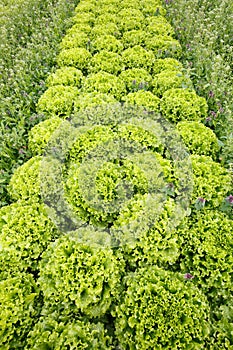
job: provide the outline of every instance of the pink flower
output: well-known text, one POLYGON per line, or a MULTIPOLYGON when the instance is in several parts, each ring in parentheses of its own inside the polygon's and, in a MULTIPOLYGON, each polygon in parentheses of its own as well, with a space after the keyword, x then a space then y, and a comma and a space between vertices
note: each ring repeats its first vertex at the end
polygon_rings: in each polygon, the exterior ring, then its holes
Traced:
POLYGON ((229 195, 226 199, 230 204, 233 204, 233 195, 229 195))
POLYGON ((194 277, 192 274, 188 273, 187 272, 184 276, 185 279, 188 280, 195 278, 194 277))

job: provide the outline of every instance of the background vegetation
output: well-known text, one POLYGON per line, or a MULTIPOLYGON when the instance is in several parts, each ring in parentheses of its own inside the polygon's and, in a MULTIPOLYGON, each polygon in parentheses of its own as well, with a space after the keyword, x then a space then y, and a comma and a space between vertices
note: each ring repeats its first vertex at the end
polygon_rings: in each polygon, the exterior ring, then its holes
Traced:
POLYGON ((47 0, 0 0, 0 24, 1 28, 0 35, 0 98, 1 102, 0 107, 0 152, 1 156, 0 161, 0 206, 6 205, 10 200, 7 194, 6 187, 15 168, 31 157, 27 147, 27 134, 29 129, 36 123, 42 119, 42 116, 37 114, 35 107, 40 96, 45 90, 45 79, 55 63, 58 45, 65 31, 70 24, 69 19, 78 1, 47 0))
POLYGON ((223 142, 222 157, 222 161, 228 166, 233 163, 233 94, 233 29, 232 25, 233 19, 233 2, 226 0, 216 0, 212 1, 204 0, 164 0, 167 11, 167 18, 173 26, 175 32, 175 36, 180 42, 183 49, 181 60, 184 65, 188 70, 196 91, 200 96, 204 96, 207 100, 209 107, 209 114, 206 120, 206 124, 212 127, 220 140, 223 142))

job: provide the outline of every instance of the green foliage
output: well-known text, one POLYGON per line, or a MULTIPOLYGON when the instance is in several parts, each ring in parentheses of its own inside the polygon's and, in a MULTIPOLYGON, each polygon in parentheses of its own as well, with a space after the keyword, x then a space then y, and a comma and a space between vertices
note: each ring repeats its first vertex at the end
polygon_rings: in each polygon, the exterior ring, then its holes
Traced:
POLYGON ((199 122, 191 121, 182 121, 177 124, 177 129, 189 151, 192 154, 211 156, 213 159, 217 159, 220 149, 217 138, 214 132, 203 124, 199 122))
POLYGON ((169 57, 178 58, 181 56, 182 50, 179 41, 176 40, 169 36, 159 35, 154 35, 153 37, 149 36, 146 38, 145 42, 145 46, 147 49, 152 51, 157 58, 164 58, 169 57))
MULTIPOLYGON (((14 153, 4 152, 10 142, 21 155, 16 165, 31 157, 31 153, 37 155, 16 169, 8 187, 8 197, 19 201, 0 210, 0 260, 1 300, 3 304, 0 348, 9 349, 137 349, 192 349, 227 350, 232 347, 232 317, 233 313, 232 284, 233 261, 231 232, 232 178, 227 170, 214 160, 218 159, 220 146, 225 147, 219 159, 231 168, 231 143, 230 102, 218 102, 232 90, 217 85, 216 73, 222 68, 226 72, 222 56, 208 58, 214 65, 208 87, 203 86, 205 70, 192 70, 190 62, 193 58, 189 44, 183 47, 183 52, 172 27, 164 17, 166 11, 159 0, 80 0, 74 18, 66 24, 74 24, 62 39, 56 66, 57 39, 53 54, 49 54, 50 38, 62 38, 62 16, 56 17, 58 0, 43 4, 38 0, 38 6, 55 8, 52 18, 59 19, 48 31, 50 16, 43 22, 35 42, 30 26, 21 33, 20 25, 15 34, 0 34, 3 39, 3 51, 0 55, 0 63, 5 81, 12 83, 3 100, 3 129, 12 128, 8 138, 4 138, 3 157, 14 158, 14 153), (39 55, 33 54, 36 60, 28 61, 34 80, 26 87, 25 79, 18 85, 26 66, 20 64, 34 42, 38 43, 39 55), (222 122, 223 108, 228 122, 220 143, 211 129, 200 122, 217 129, 222 122), (23 109, 8 107, 14 95, 25 102, 23 109), (205 99, 196 94, 189 79, 191 73, 198 91, 209 91, 205 99), (18 37, 11 49, 5 42, 14 35, 18 37), (47 80, 49 88, 45 93, 45 78, 53 65, 52 73, 47 80), (4 55, 11 64, 9 70, 1 63, 4 55), (172 121, 179 122, 176 129, 163 116, 172 121), (182 58, 187 71, 175 57, 182 58), (214 92, 209 88, 213 81, 216 86, 214 92), (192 155, 189 161, 186 145, 192 155), (34 114, 38 99, 38 114, 34 114), (43 63, 48 54, 49 63, 43 63), (38 89, 33 89, 38 79, 38 89), (207 101, 211 107, 208 115, 207 101)), ((187 35, 195 40, 195 34, 188 25, 187 35)), ((34 0, 30 0, 32 7, 31 16, 36 16, 34 0)), ((4 14, 11 12, 2 5, 4 14)), ((214 4, 209 5, 211 17, 214 4)), ((0 23, 6 23, 3 15, 0 23)), ((220 12, 225 5, 219 4, 220 12)))
POLYGON ((128 69, 122 72, 119 77, 123 80, 125 84, 128 91, 129 92, 134 92, 138 90, 147 90, 149 89, 151 85, 152 77, 147 71, 147 70, 140 68, 131 68, 133 69, 128 69))
POLYGON ((206 200, 208 206, 214 208, 219 207, 223 201, 231 187, 231 177, 229 171, 228 171, 218 163, 213 161, 211 157, 202 155, 191 155, 192 167, 194 178, 194 188, 192 198, 193 203, 199 198, 206 200))
MULTIPOLYGON (((92 222, 96 225, 102 225, 113 222, 117 215, 118 201, 122 199, 120 197, 119 188, 124 187, 124 183, 132 182, 133 190, 134 194, 141 193, 145 193, 147 189, 147 181, 143 173, 138 166, 129 161, 121 161, 122 164, 118 164, 110 161, 104 163, 100 170, 99 170, 95 176, 95 168, 94 170, 94 174, 89 174, 88 177, 95 177, 95 183, 94 183, 96 194, 93 194, 90 188, 84 189, 79 185, 84 181, 82 172, 81 172, 79 167, 75 164, 70 167, 66 183, 67 200, 72 204, 74 212, 75 210, 83 220, 92 222), (98 200, 103 202, 101 212, 99 207, 93 207, 92 203, 98 203, 98 200), (112 203, 110 213, 108 210, 109 204, 108 202, 112 203), (88 202, 92 204, 87 205, 87 196, 89 196, 88 202), (79 184, 77 181, 79 179, 79 184)), ((98 140, 94 143, 98 144, 98 140)), ((88 181, 86 177, 86 185, 88 181)), ((107 135, 104 136, 107 140, 107 135)), ((93 141, 91 144, 93 148, 93 141)))
POLYGON ((160 99, 152 93, 150 91, 138 90, 140 91, 132 92, 122 98, 123 101, 127 104, 136 105, 145 107, 149 110, 155 111, 159 111, 159 109, 160 99))
POLYGON ((125 286, 126 290, 119 302, 114 313, 116 329, 116 334, 122 347, 129 349, 136 349, 135 344, 140 344, 140 349, 203 349, 204 343, 209 333, 209 306, 205 296, 191 283, 187 283, 182 276, 154 267, 138 269, 137 272, 130 274, 125 278, 125 286))
POLYGON ((80 13, 85 13, 87 12, 96 13, 97 9, 98 11, 98 6, 95 5, 97 5, 96 1, 80 1, 76 7, 75 9, 75 13, 79 14, 80 13))
POLYGON ((16 272, 38 272, 38 262, 42 253, 46 248, 49 242, 53 239, 58 236, 57 229, 48 217, 44 206, 38 203, 30 201, 19 201, 8 206, 2 207, 0 212, 1 216, 1 223, 0 240, 1 244, 0 257, 0 279, 5 279, 16 274, 16 272))
POLYGON ((50 74, 47 80, 47 86, 64 85, 81 87, 81 83, 82 81, 83 75, 81 71, 73 67, 63 67, 59 69, 58 69, 52 74, 50 74))
POLYGON ((163 15, 163 17, 166 13, 166 11, 162 4, 160 0, 155 0, 148 2, 147 0, 139 1, 134 0, 128 1, 124 0, 126 1, 120 1, 117 5, 122 9, 136 9, 141 11, 141 12, 145 17, 163 15))
MULTIPOLYGON (((164 146, 155 134, 149 129, 139 125, 134 125, 133 123, 129 122, 129 124, 123 124, 118 126, 118 131, 120 136, 127 140, 133 140, 134 142, 138 142, 142 144, 144 146, 154 151, 159 153, 163 154, 164 150, 164 146)), ((156 156, 159 157, 157 160, 159 162, 163 161, 162 160, 158 153, 156 153, 156 156)), ((163 165, 166 166, 167 164, 170 170, 170 164, 166 163, 166 159, 163 165)), ((139 113, 141 112, 140 107, 138 107, 139 109, 139 113)), ((137 110, 137 108, 133 108, 132 110, 137 110)), ((127 112, 127 107, 126 110, 127 112)), ((130 107, 129 110, 130 112, 130 107)))
POLYGON ((30 130, 29 135, 28 146, 31 151, 33 155, 42 155, 49 140, 55 130, 59 127, 62 122, 62 119, 58 117, 54 116, 36 125, 30 130))
POLYGON ((64 36, 60 44, 60 48, 61 50, 66 49, 76 48, 79 47, 84 48, 86 49, 88 45, 89 40, 89 36, 85 31, 77 30, 73 31, 68 34, 64 36))
POLYGON ((198 211, 187 219, 181 230, 178 230, 178 236, 183 238, 182 251, 182 256, 180 260, 181 269, 184 273, 188 271, 194 276, 195 282, 208 296, 214 307, 219 307, 222 301, 226 301, 228 297, 232 292, 233 264, 233 260, 232 247, 233 243, 232 232, 232 221, 224 213, 214 210, 203 209, 198 211))
POLYGON ((38 298, 36 285, 31 275, 27 273, 27 274, 16 275, 15 277, 10 277, 4 280, 0 281, 0 330, 1 348, 6 350, 17 349, 24 349, 27 334, 33 325, 33 323, 38 315, 38 298))
POLYGON ((140 0, 140 5, 142 13, 146 16, 155 16, 160 15, 165 16, 166 14, 166 10, 160 0, 146 1, 148 0, 142 0, 141 2, 140 0))
POLYGON ((117 25, 121 32, 123 32, 136 29, 142 29, 144 26, 144 17, 141 11, 140 11, 136 9, 129 8, 125 8, 120 11, 117 16, 117 25))
POLYGON ((108 1, 110 2, 102 2, 97 4, 96 10, 96 14, 101 15, 105 14, 106 13, 116 14, 119 10, 120 4, 114 4, 113 0, 112 2, 108 1))
POLYGON ((96 234, 97 229, 89 227, 80 229, 70 235, 65 235, 56 241, 43 253, 40 265, 40 274, 38 282, 43 292, 45 300, 52 304, 56 305, 58 299, 60 303, 68 303, 70 310, 77 314, 81 312, 92 317, 104 315, 109 309, 112 303, 116 301, 121 291, 121 275, 124 269, 124 261, 116 257, 111 249, 97 249, 78 243, 76 235, 92 236, 96 234))
POLYGON ((12 173, 20 164, 29 159, 31 155, 27 148, 27 136, 28 130, 42 119, 41 115, 36 114, 36 105, 39 98, 44 91, 46 87, 44 82, 51 69, 55 64, 55 60, 58 52, 58 45, 65 31, 70 24, 68 19, 71 15, 77 1, 49 0, 31 0, 7 1, 3 0, 0 5, 1 9, 0 23, 1 27, 0 36, 1 47, 0 58, 1 93, 0 94, 1 105, 0 110, 1 114, 0 135, 1 152, 0 167, 0 206, 7 205, 10 201, 6 188, 12 173))
POLYGON ((86 320, 74 318, 72 314, 63 318, 57 311, 53 311, 51 314, 44 316, 36 323, 33 329, 29 334, 25 348, 27 350, 50 349, 55 349, 59 350, 68 349, 90 350, 94 349, 99 350, 113 349, 111 337, 107 334, 106 330, 101 322, 96 323, 92 323, 86 320))
POLYGON ((118 77, 112 74, 105 72, 103 72, 99 71, 101 72, 91 74, 84 80, 83 85, 83 91, 86 92, 95 92, 95 91, 106 94, 110 94, 118 100, 126 93, 126 90, 124 82, 118 77))
POLYGON ((171 25, 166 19, 164 16, 155 16, 153 17, 149 17, 147 20, 147 25, 146 29, 147 33, 147 36, 151 36, 151 37, 156 35, 167 36, 173 36, 174 34, 174 30, 171 25))
POLYGON ((91 73, 96 73, 100 71, 103 71, 116 75, 123 69, 123 65, 121 59, 121 57, 116 53, 103 50, 102 51, 94 55, 90 61, 89 68, 88 66, 88 71, 91 73))
POLYGON ((219 349, 231 349, 232 345, 232 321, 233 313, 232 294, 225 303, 216 309, 214 313, 213 330, 213 336, 211 339, 210 344, 210 349, 216 350, 219 349))
POLYGON ((38 102, 37 107, 38 111, 45 113, 48 115, 52 115, 65 116, 69 115, 72 111, 74 101, 79 94, 79 89, 73 86, 55 85, 57 86, 52 86, 48 88, 40 98, 38 102))
POLYGON ((95 25, 105 25, 109 23, 117 23, 117 15, 112 13, 104 13, 102 14, 96 18, 95 23, 95 25))
POLYGON ((74 167, 78 167, 77 166, 88 153, 90 150, 95 149, 98 145, 111 139, 114 135, 109 126, 103 125, 96 125, 96 126, 91 128, 91 129, 88 128, 79 134, 78 134, 76 139, 72 146, 69 150, 69 154, 66 158, 70 160, 74 163, 74 167))
POLYGON ((179 61, 173 58, 159 58, 161 59, 157 59, 154 61, 153 72, 154 74, 158 74, 164 71, 164 70, 177 71, 177 70, 180 71, 183 69, 182 63, 179 61))
POLYGON ((85 72, 87 68, 91 58, 91 53, 84 48, 82 48, 75 47, 70 49, 65 49, 61 51, 57 58, 57 62, 59 66, 73 66, 85 72))
POLYGON ((82 13, 78 13, 74 16, 72 17, 72 21, 74 25, 88 25, 93 26, 95 22, 95 17, 93 13, 84 12, 82 13))
POLYGON ((183 238, 182 251, 180 262, 180 268, 184 273, 188 272, 192 274, 196 285, 206 294, 211 304, 212 314, 211 318, 213 337, 211 341, 210 349, 231 349, 230 344, 232 344, 231 324, 232 322, 232 281, 233 277, 232 230, 232 221, 226 215, 215 210, 209 210, 205 209, 197 212, 188 218, 182 228, 177 231, 178 235, 183 238))
POLYGON ((127 68, 142 68, 147 69, 150 71, 153 65, 154 61, 154 56, 153 52, 149 50, 149 51, 146 50, 142 47, 138 45, 135 46, 127 49, 122 52, 122 58, 123 62, 127 68))
POLYGON ((113 96, 109 94, 101 93, 94 91, 93 92, 87 93, 80 93, 80 94, 76 100, 74 102, 74 114, 79 110, 87 108, 92 108, 96 106, 102 105, 113 104, 117 102, 117 101, 113 96))
POLYGON ((11 197, 15 200, 21 199, 28 200, 32 197, 34 198, 38 198, 40 191, 40 180, 39 182, 40 174, 40 163, 42 158, 39 156, 37 156, 32 158, 16 169, 12 176, 8 186, 8 190, 11 197))
POLYGON ((121 41, 119 40, 114 36, 105 34, 106 35, 101 35, 97 37, 93 40, 91 44, 91 48, 93 52, 98 52, 102 50, 107 50, 107 51, 120 53, 123 49, 123 45, 121 41))
POLYGON ((113 231, 125 237, 131 237, 136 236, 135 241, 125 245, 120 249, 131 271, 135 270, 139 267, 154 265, 165 267, 169 267, 175 264, 179 257, 180 253, 181 240, 178 241, 176 231, 172 225, 171 221, 178 214, 176 204, 172 198, 164 202, 160 197, 154 198, 147 195, 138 195, 126 205, 125 205, 120 212, 118 217, 114 223, 113 231))
POLYGON ((167 18, 174 27, 176 34, 176 38, 180 41, 183 50, 181 59, 186 69, 190 70, 190 75, 197 93, 201 96, 205 97, 208 102, 210 112, 207 122, 214 129, 219 139, 227 146, 223 151, 224 157, 227 166, 231 162, 232 156, 232 149, 228 146, 232 141, 233 117, 232 119, 233 102, 232 98, 233 90, 233 77, 232 73, 233 63, 232 29, 231 24, 233 13, 232 3, 227 0, 215 0, 211 2, 204 0, 197 1, 193 0, 166 1, 167 7, 167 18))
POLYGON ((74 35, 76 35, 76 33, 83 32, 81 33, 86 33, 88 35, 91 33, 92 29, 92 27, 87 24, 77 24, 73 25, 71 28, 70 27, 67 31, 65 36, 68 37, 74 35))
POLYGON ((119 8, 121 10, 132 9, 136 9, 138 10, 140 6, 139 6, 140 4, 138 0, 123 0, 118 2, 119 8))
POLYGON ((192 83, 189 77, 184 74, 183 72, 176 70, 177 71, 173 70, 166 69, 160 73, 153 76, 154 78, 152 84, 153 88, 153 92, 155 95, 162 96, 164 93, 166 91, 173 88, 187 88, 192 89, 192 83))
POLYGON ((232 166, 233 162, 233 133, 231 132, 229 132, 223 139, 222 137, 223 143, 223 148, 221 156, 223 161, 224 162, 226 166, 232 166))
POLYGON ((194 92, 187 89, 177 88, 175 89, 171 89, 166 91, 163 95, 160 105, 160 109, 163 115, 172 121, 176 122, 182 120, 194 121, 205 120, 207 113, 208 108, 206 100, 202 97, 200 97, 194 92))
POLYGON ((104 24, 95 25, 92 30, 92 36, 94 40, 100 36, 107 35, 111 35, 117 37, 115 38, 119 38, 120 36, 120 32, 117 25, 115 23, 111 22, 104 24))
POLYGON ((128 31, 127 31, 123 33, 122 39, 122 43, 123 43, 125 48, 133 47, 138 45, 143 47, 145 38, 147 34, 147 32, 142 30, 134 30, 136 29, 128 31))

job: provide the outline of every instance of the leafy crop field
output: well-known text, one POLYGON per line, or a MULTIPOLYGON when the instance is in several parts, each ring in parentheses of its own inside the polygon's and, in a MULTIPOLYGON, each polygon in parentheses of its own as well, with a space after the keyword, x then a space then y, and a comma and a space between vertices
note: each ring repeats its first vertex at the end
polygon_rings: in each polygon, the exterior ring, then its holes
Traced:
POLYGON ((1 88, 1 159, 0 164, 1 186, 0 231, 0 349, 52 350, 75 349, 128 350, 233 349, 233 230, 232 63, 232 26, 233 6, 227 1, 165 0, 94 0, 68 1, 0 0, 1 44, 0 60, 1 88))

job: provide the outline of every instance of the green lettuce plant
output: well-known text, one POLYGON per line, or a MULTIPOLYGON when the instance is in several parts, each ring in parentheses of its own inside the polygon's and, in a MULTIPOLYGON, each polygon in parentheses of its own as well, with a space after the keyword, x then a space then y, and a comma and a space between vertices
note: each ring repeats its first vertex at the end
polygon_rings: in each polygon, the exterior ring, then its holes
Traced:
POLYGON ((13 349, 24 349, 28 332, 30 331, 39 313, 40 303, 38 295, 38 289, 32 276, 28 273, 24 273, 22 274, 17 274, 14 276, 0 281, 0 336, 2 349, 10 350, 13 349))
POLYGON ((127 49, 122 52, 122 58, 124 65, 125 63, 126 68, 141 68, 148 69, 148 71, 150 71, 153 65, 154 61, 154 55, 152 51, 150 50, 146 50, 142 47, 138 45, 135 46, 127 49))
POLYGON ((153 36, 148 36, 145 41, 145 46, 147 50, 151 50, 157 58, 164 58, 169 57, 176 58, 180 58, 182 51, 180 43, 175 39, 174 39, 170 36, 159 35, 155 35, 153 36))
POLYGON ((213 307, 217 307, 228 298, 232 291, 233 265, 233 257, 232 248, 233 240, 231 231, 232 227, 232 222, 227 215, 216 210, 205 208, 194 213, 186 219, 185 224, 182 228, 177 230, 178 236, 182 238, 182 252, 180 260, 180 267, 182 272, 189 272, 194 276, 195 282, 208 296, 211 301, 213 307))
POLYGON ((145 107, 146 109, 159 112, 159 109, 160 99, 151 92, 150 91, 138 90, 140 91, 132 92, 122 98, 123 101, 127 104, 132 105, 136 105, 145 107))
MULTIPOLYGON (((118 197, 117 188, 121 186, 122 183, 131 181, 134 193, 145 193, 147 189, 147 181, 143 173, 138 166, 128 161, 122 161, 122 164, 116 164, 112 162, 106 162, 98 172, 95 179, 95 183, 94 183, 97 194, 92 196, 90 188, 87 189, 81 188, 76 179, 79 179, 79 182, 83 183, 82 173, 76 164, 70 167, 66 183, 66 188, 67 200, 72 204, 73 208, 85 221, 89 221, 96 225, 103 224, 101 225, 111 224, 116 218, 117 214, 117 203, 119 199, 118 197), (89 202, 94 203, 99 200, 104 201, 102 205, 105 210, 100 210, 87 203, 86 199, 89 191, 89 202), (107 210, 108 206, 107 203, 113 201, 112 210, 116 205, 116 209, 112 213, 107 210)), ((90 177, 93 174, 89 174, 90 177)))
POLYGON ((8 187, 8 191, 12 199, 17 200, 19 199, 28 200, 32 197, 38 199, 40 191, 40 165, 42 157, 40 156, 35 156, 16 169, 10 180, 8 187))
POLYGON ((103 50, 120 53, 123 49, 123 45, 121 41, 116 38, 115 36, 106 34, 105 35, 101 35, 97 37, 93 40, 91 44, 91 48, 93 52, 99 52, 103 50))
POLYGON ((128 47, 133 47, 138 45, 143 47, 144 45, 145 38, 147 34, 148 33, 144 30, 140 30, 135 29, 128 31, 127 31, 123 33, 122 38, 121 40, 123 44, 125 49, 130 48, 128 47))
POLYGON ((166 70, 175 71, 181 71, 183 68, 183 66, 181 62, 173 58, 169 58, 161 58, 157 59, 154 61, 153 70, 153 74, 157 75, 158 74, 166 70))
POLYGON ((56 311, 52 311, 51 314, 46 314, 46 316, 41 317, 27 337, 27 342, 24 349, 28 350, 33 349, 33 350, 44 349, 55 349, 59 350, 68 349, 78 349, 82 350, 89 349, 103 350, 110 349, 108 350, 114 349, 111 336, 108 335, 103 323, 99 322, 94 323, 84 319, 75 317, 72 314, 62 317, 62 315, 56 311))
POLYGON ((83 34, 83 32, 87 34, 88 36, 91 33, 92 29, 92 27, 90 25, 86 24, 76 24, 74 25, 68 29, 64 38, 67 36, 68 38, 71 35, 76 35, 76 33, 82 32, 83 34))
POLYGON ((116 307, 114 311, 116 332, 120 346, 129 349, 136 349, 135 344, 140 344, 140 349, 203 349, 205 341, 208 337, 210 330, 209 324, 210 314, 209 305, 205 296, 190 282, 185 281, 183 276, 163 270, 153 266, 139 269, 135 272, 127 275, 124 281, 125 291, 116 307))
POLYGON ((122 9, 117 15, 117 24, 121 32, 123 32, 136 29, 143 29, 145 21, 144 20, 144 16, 140 10, 130 8, 124 8, 126 9, 122 9))
POLYGON ((119 1, 118 3, 110 2, 111 1, 107 2, 103 2, 97 4, 99 5, 96 7, 96 14, 98 15, 102 15, 106 13, 108 13, 117 14, 119 11, 120 5, 119 1))
POLYGON ((158 197, 157 200, 146 195, 138 195, 123 207, 114 223, 113 232, 118 235, 129 238, 129 242, 121 247, 120 250, 123 255, 130 270, 134 271, 141 267, 156 265, 165 268, 169 268, 175 265, 179 258, 181 251, 181 239, 178 240, 175 228, 175 224, 176 216, 179 215, 175 201, 171 198, 165 201, 158 197), (130 241, 130 237, 135 237, 135 239, 130 241), (174 219, 174 222, 170 222, 174 219))
POLYGON ((126 90, 124 82, 118 77, 112 74, 105 72, 99 71, 101 72, 91 74, 87 76, 85 80, 83 82, 83 91, 86 92, 94 92, 96 91, 100 93, 109 94, 111 95, 118 100, 120 100, 122 96, 126 93, 126 90))
POLYGON ((60 303, 67 303, 71 311, 77 314, 80 312, 91 317, 96 317, 104 315, 118 298, 121 291, 121 276, 124 270, 124 261, 118 257, 114 256, 114 252, 110 249, 94 248, 80 243, 77 239, 81 234, 87 237, 93 236, 98 233, 96 228, 87 227, 79 229, 71 234, 65 235, 51 244, 49 248, 43 253, 40 265, 40 273, 38 281, 46 302, 47 301, 51 304, 56 305, 58 299, 60 303))
POLYGON ((146 26, 147 35, 151 36, 151 37, 156 35, 173 36, 174 34, 174 30, 170 23, 169 23, 165 17, 160 15, 161 16, 157 16, 149 17, 147 19, 147 28, 146 26))
POLYGON ((94 14, 90 12, 86 12, 80 13, 79 12, 72 17, 72 20, 73 24, 78 25, 88 25, 93 26, 95 22, 95 18, 94 14))
POLYGON ((95 54, 90 61, 88 69, 89 74, 90 73, 96 73, 100 71, 104 71, 115 75, 122 71, 123 67, 122 61, 120 56, 116 53, 103 50, 98 53, 95 54))
POLYGON ((158 96, 162 96, 164 93, 166 91, 173 88, 187 88, 192 89, 192 83, 189 77, 185 75, 182 71, 165 69, 167 70, 165 70, 153 76, 152 87, 153 85, 153 93, 158 96))
MULTIPOLYGON (((138 10, 140 6, 140 2, 137 0, 121 0, 123 1, 118 1, 119 8, 122 10, 125 9, 123 10, 130 9, 128 10, 132 9, 136 9, 138 10)), ((115 6, 117 7, 116 4, 115 6)))
POLYGON ((8 206, 3 207, 0 212, 1 216, 0 241, 1 245, 0 256, 0 279, 4 279, 14 275, 18 272, 23 272, 38 273, 38 264, 41 255, 46 248, 49 242, 58 236, 58 230, 48 217, 46 210, 43 204, 36 203, 32 201, 19 201, 8 206))
POLYGON ((74 101, 79 94, 79 90, 76 86, 55 85, 57 86, 52 86, 48 88, 40 98, 38 102, 37 107, 38 112, 51 116, 57 115, 58 116, 69 116, 72 110, 74 101))
POLYGON ((90 12, 92 13, 96 13, 96 11, 98 11, 97 1, 90 1, 92 2, 86 1, 83 1, 79 2, 75 9, 75 13, 79 14, 82 13, 86 13, 90 12))
POLYGON ((155 16, 160 15, 165 16, 166 14, 166 10, 160 0, 155 0, 148 2, 147 0, 143 0, 139 2, 142 13, 145 15, 143 16, 155 16))
POLYGON ((230 190, 231 188, 231 176, 229 172, 217 162, 213 161, 211 157, 203 155, 191 155, 190 157, 192 164, 192 168, 194 179, 194 187, 192 197, 192 204, 196 203, 196 201, 205 201, 207 206, 214 208, 219 207, 230 190))
POLYGON ((49 140, 55 130, 59 127, 63 120, 60 118, 55 116, 43 121, 36 125, 30 130, 28 140, 28 145, 33 155, 42 155, 49 140))
POLYGON ((208 106, 206 100, 202 97, 198 96, 195 91, 190 91, 189 89, 177 88, 173 88, 175 89, 170 89, 165 92, 161 100, 160 107, 161 113, 170 120, 176 122, 184 120, 191 121, 199 121, 204 120, 207 116, 208 106))
POLYGON ((203 124, 197 121, 180 121, 176 127, 183 140, 189 151, 192 154, 211 156, 215 161, 219 154, 220 148, 217 137, 213 131, 209 128, 203 124))
POLYGON ((128 69, 122 72, 119 77, 120 77, 125 84, 128 91, 129 92, 134 92, 138 90, 146 90, 150 89, 151 85, 152 77, 145 69, 141 68, 131 68, 133 69, 128 69))
POLYGON ((117 15, 114 13, 104 13, 98 16, 97 17, 95 21, 95 25, 104 25, 110 23, 116 23, 117 25, 117 15))
POLYGON ((96 106, 102 105, 113 104, 117 102, 117 100, 110 94, 93 91, 94 92, 86 92, 80 93, 79 97, 75 100, 74 105, 74 110, 73 114, 75 115, 76 112, 87 108, 92 108, 96 106))
POLYGON ((81 86, 83 76, 82 71, 73 67, 63 67, 61 68, 56 70, 54 73, 50 74, 47 80, 47 86, 63 85, 72 86, 76 86, 80 88, 81 86))
POLYGON ((87 68, 91 58, 92 57, 89 51, 88 51, 84 48, 75 47, 73 48, 67 49, 63 49, 59 54, 57 58, 57 62, 60 67, 65 66, 72 66, 85 72, 87 68))
MULTIPOLYGON (((118 126, 118 133, 120 137, 122 137, 127 140, 131 140, 135 142, 140 143, 144 146, 155 152, 159 152, 155 155, 159 157, 158 153, 163 154, 164 152, 165 147, 154 133, 149 130, 148 128, 144 129, 143 126, 137 125, 133 125, 135 124, 128 122, 130 123, 125 124, 125 123, 118 126)), ((168 166, 169 170, 171 164, 168 164, 165 159, 163 166, 168 166)), ((158 158, 158 162, 161 162, 161 166, 162 164, 162 157, 158 158)), ((141 107, 141 105, 137 108, 139 108, 139 114, 141 111, 142 105, 141 107)), ((137 110, 135 107, 131 107, 136 111, 137 110)), ((130 112, 130 105, 129 107, 128 106, 130 112)), ((127 106, 126 109, 127 111, 127 106)))
POLYGON ((99 24, 94 26, 91 33, 93 39, 95 39, 99 37, 99 36, 108 35, 113 35, 114 37, 119 38, 121 34, 120 33, 118 26, 114 23, 112 22, 108 22, 110 23, 103 24, 99 24))
POLYGON ((182 228, 177 230, 178 236, 182 238, 182 253, 180 259, 180 269, 184 274, 188 272, 192 277, 193 282, 207 295, 211 306, 211 331, 212 335, 208 349, 230 349, 232 342, 231 326, 232 324, 232 285, 233 274, 232 233, 232 222, 227 215, 216 210, 204 209, 192 214, 186 221, 182 228))
POLYGON ((65 49, 78 48, 76 47, 84 48, 86 49, 90 39, 89 40, 89 36, 85 31, 81 31, 81 29, 79 30, 73 31, 68 34, 65 35, 62 40, 59 46, 61 50, 65 49))

